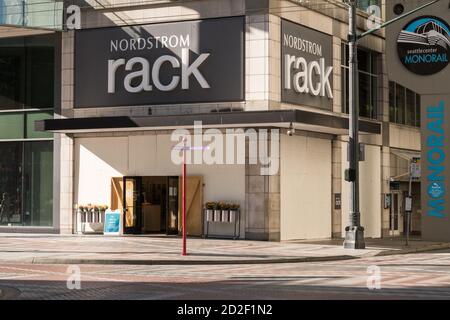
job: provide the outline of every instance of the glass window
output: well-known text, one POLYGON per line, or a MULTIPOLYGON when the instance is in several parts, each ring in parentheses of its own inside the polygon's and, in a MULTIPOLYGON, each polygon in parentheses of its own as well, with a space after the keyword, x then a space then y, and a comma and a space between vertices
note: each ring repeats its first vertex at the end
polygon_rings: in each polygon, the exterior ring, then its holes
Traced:
POLYGON ((27 89, 28 87, 26 100, 28 108, 52 108, 54 104, 54 44, 52 39, 39 37, 37 38, 30 38, 27 42, 26 54, 27 58, 27 89))
POLYGON ((40 141, 38 142, 25 142, 23 184, 23 225, 28 226, 52 226, 53 200, 53 141, 40 141))
POLYGON ((52 138, 53 134, 48 132, 36 131, 35 130, 35 121, 42 120, 50 119, 53 118, 53 111, 44 111, 40 112, 27 112, 26 115, 26 138, 52 138))
POLYGON ((396 108, 397 112, 396 117, 397 123, 401 124, 405 124, 405 89, 402 85, 396 84, 396 108))
POLYGON ((371 72, 371 56, 369 52, 361 50, 358 50, 358 68, 360 71, 371 72))
POLYGON ((21 42, 17 43, 17 39, 13 41, 9 40, 5 41, 1 40, 0 43, 0 110, 13 109, 21 109, 24 101, 25 80, 25 66, 24 62, 25 51, 21 42), (5 46, 5 42, 9 42, 9 46, 5 46))
POLYGON ((54 35, 44 36, 4 38, 0 39, 0 191, 0 225, 21 226, 52 226, 53 206, 53 147, 52 134, 35 131, 35 121, 53 118, 54 90, 54 35), (27 139, 42 139, 43 141, 27 141, 27 139))
POLYGON ((53 108, 54 100, 54 36, 43 35, 45 36, 22 37, 8 38, 0 39, 0 110, 5 110, 29 108, 53 108))
POLYGON ((390 122, 391 122, 413 126, 420 127, 420 96, 411 90, 404 87, 394 82, 390 81, 389 84, 389 118, 390 122))
POLYGON ((0 113, 0 139, 20 139, 24 138, 24 113, 0 113))
POLYGON ((56 29, 61 30, 62 28, 63 12, 62 14, 63 6, 63 0, 0 0, 0 24, 4 24, 24 26, 46 28, 56 29))
POLYGON ((412 90, 406 89, 406 111, 405 109, 406 115, 406 124, 412 126, 416 125, 415 124, 415 119, 416 105, 415 101, 416 95, 412 90))
POLYGON ((359 76, 359 100, 360 116, 365 117, 371 118, 372 116, 372 109, 370 96, 371 94, 371 89, 370 76, 366 74, 360 73, 359 76))
MULTIPOLYGON (((378 54, 362 49, 358 49, 358 66, 359 74, 358 72, 359 82, 359 100, 360 116, 370 118, 376 118, 377 114, 378 96, 378 54)), ((342 61, 341 69, 342 75, 342 106, 343 112, 348 113, 349 111, 349 97, 348 78, 349 74, 348 61, 348 44, 343 43, 341 47, 342 61)))
POLYGON ((395 83, 393 82, 389 82, 389 121, 392 122, 396 122, 396 112, 395 93, 395 83))
POLYGON ((348 68, 342 68, 341 84, 341 88, 343 88, 342 93, 342 98, 343 108, 345 113, 349 113, 349 103, 348 99, 349 93, 349 88, 347 84, 348 82, 349 72, 348 68))
POLYGON ((2 173, 0 176, 0 225, 23 226, 52 226, 53 206, 53 141, 32 141, 28 142, 0 142, 0 170, 2 173))
POLYGON ((1 142, 0 147, 0 225, 6 225, 20 222, 22 209, 21 208, 22 190, 21 186, 22 182, 22 143, 18 142, 1 142))
POLYGON ((380 1, 382 0, 359 0, 357 3, 359 8, 365 11, 370 6, 375 5, 380 6, 380 1))
POLYGON ((371 97, 370 95, 371 101, 371 109, 370 118, 376 118, 377 116, 378 95, 378 77, 374 76, 371 76, 371 92, 370 90, 371 97))

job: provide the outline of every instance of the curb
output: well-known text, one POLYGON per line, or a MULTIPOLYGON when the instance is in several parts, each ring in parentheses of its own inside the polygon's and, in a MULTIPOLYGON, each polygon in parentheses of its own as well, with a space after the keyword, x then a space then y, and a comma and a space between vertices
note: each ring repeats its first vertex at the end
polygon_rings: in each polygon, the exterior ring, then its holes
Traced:
POLYGON ((0 263, 7 263, 52 264, 67 265, 71 264, 111 265, 223 265, 264 264, 299 263, 327 262, 336 261, 352 260, 364 258, 409 254, 439 250, 450 249, 450 243, 441 243, 443 244, 430 245, 425 247, 421 247, 396 250, 388 250, 375 253, 369 253, 357 256, 345 255, 314 257, 301 257, 279 258, 270 258, 258 260, 253 259, 227 260, 193 260, 171 259, 157 259, 153 260, 135 259, 102 259, 56 258, 38 258, 36 257, 17 260, 10 260, 0 259, 0 263))
POLYGON ((383 256, 398 255, 415 253, 433 251, 446 249, 450 249, 450 243, 442 243, 444 244, 431 245, 424 247, 413 248, 409 249, 393 250, 384 251, 380 252, 374 256, 383 256))
POLYGON ((21 291, 17 289, 12 287, 0 286, 0 300, 4 300, 15 299, 21 295, 21 291))
POLYGON ((336 261, 357 259, 358 257, 346 255, 340 255, 338 256, 312 257, 288 258, 269 259, 259 260, 226 260, 222 261, 218 260, 178 260, 174 259, 170 260, 145 260, 123 259, 69 259, 41 258, 33 258, 31 261, 32 264, 91 264, 114 265, 214 265, 259 264, 269 264, 292 263, 319 262, 336 261))

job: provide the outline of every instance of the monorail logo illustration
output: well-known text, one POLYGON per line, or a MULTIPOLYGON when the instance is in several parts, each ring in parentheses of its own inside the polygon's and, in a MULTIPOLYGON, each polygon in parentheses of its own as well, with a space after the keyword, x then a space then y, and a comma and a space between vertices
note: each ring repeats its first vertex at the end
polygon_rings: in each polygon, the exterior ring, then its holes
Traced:
POLYGON ((406 25, 406 27, 400 32, 397 43, 399 57, 405 67, 410 71, 419 75, 432 75, 444 69, 449 63, 448 59, 450 47, 450 27, 445 21, 437 17, 429 16, 423 16, 415 19, 406 25))

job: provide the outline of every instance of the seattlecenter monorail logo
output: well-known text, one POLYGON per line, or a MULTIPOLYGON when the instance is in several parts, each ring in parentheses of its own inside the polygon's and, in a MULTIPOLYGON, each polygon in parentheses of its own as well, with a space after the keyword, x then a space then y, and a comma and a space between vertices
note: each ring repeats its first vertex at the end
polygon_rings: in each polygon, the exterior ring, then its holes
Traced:
POLYGON ((445 68, 449 63, 450 47, 450 28, 446 21, 440 18, 432 16, 423 16, 415 19, 406 25, 400 33, 397 41, 398 55, 403 65, 410 71, 419 75, 431 75, 439 72, 445 68))
POLYGON ((227 18, 108 28, 77 30, 75 36, 75 108, 145 105, 204 102, 239 101, 244 100, 244 17, 239 17, 227 18))

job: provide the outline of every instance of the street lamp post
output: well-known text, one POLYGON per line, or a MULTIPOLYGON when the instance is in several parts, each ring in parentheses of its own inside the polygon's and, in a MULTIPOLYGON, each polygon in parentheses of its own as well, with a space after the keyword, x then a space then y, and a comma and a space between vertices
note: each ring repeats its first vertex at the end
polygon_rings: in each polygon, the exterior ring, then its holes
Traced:
POLYGON ((349 150, 349 168, 345 173, 345 178, 350 184, 350 201, 349 224, 346 228, 346 234, 344 244, 344 248, 353 249, 365 249, 364 233, 364 229, 361 225, 361 218, 359 196, 359 172, 360 150, 359 139, 358 135, 359 131, 359 95, 358 72, 357 49, 357 41, 362 38, 379 30, 399 20, 423 9, 440 1, 441 0, 434 0, 397 17, 359 35, 357 33, 357 17, 356 13, 358 5, 358 0, 345 0, 349 8, 349 30, 348 34, 349 50, 349 142, 348 146, 349 150))
POLYGON ((356 18, 357 0, 352 0, 348 2, 349 6, 349 30, 348 34, 349 48, 349 139, 349 168, 346 174, 346 178, 350 183, 350 201, 349 224, 346 228, 346 234, 344 244, 344 248, 357 249, 365 249, 364 234, 364 229, 361 225, 360 220, 359 185, 359 162, 360 158, 359 137, 359 123, 358 119, 359 115, 359 99, 358 72, 357 49, 357 22, 356 18))

